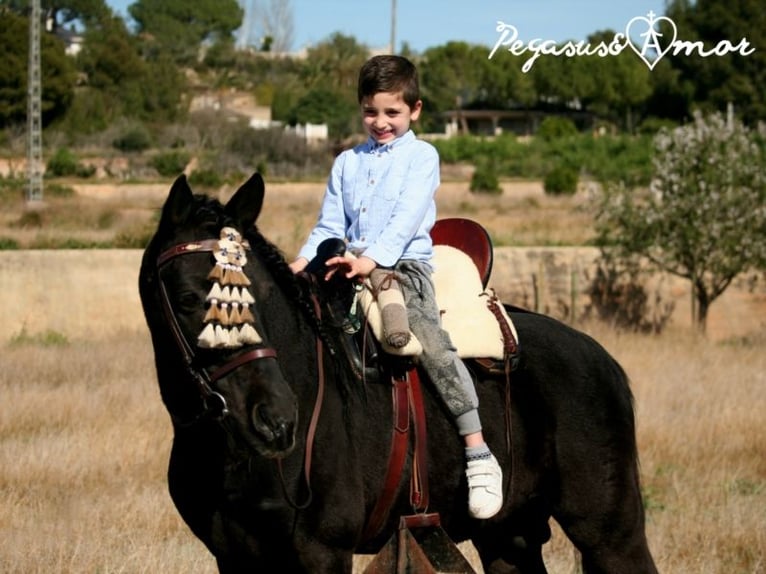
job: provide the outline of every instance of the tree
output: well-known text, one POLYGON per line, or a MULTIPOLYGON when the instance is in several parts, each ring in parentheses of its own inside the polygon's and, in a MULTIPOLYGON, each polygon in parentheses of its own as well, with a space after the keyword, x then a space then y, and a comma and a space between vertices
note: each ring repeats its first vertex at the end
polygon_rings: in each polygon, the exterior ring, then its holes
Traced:
POLYGON ((293 44, 294 27, 293 14, 292 8, 289 0, 270 0, 268 7, 262 13, 262 20, 264 32, 264 37, 271 40, 267 51, 272 51, 278 53, 288 52, 293 44))
POLYGON ((77 23, 84 25, 86 29, 110 17, 113 13, 104 0, 42 0, 41 5, 47 17, 53 26, 53 30, 77 23))
MULTIPOLYGON (((29 26, 28 19, 10 11, 0 10, 0 52, 2 56, 0 67, 0 128, 26 121, 27 106, 29 26)), ((63 44, 51 34, 44 33, 41 37, 42 99, 43 123, 48 124, 64 114, 71 103, 74 94, 75 72, 72 62, 65 54, 63 44)))
MULTIPOLYGON (((601 57, 594 55, 580 59, 582 66, 577 72, 581 86, 586 77, 590 80, 580 96, 587 109, 602 117, 607 117, 612 114, 623 121, 624 128, 631 133, 635 127, 634 112, 651 96, 652 86, 650 79, 651 72, 643 62, 632 53, 624 51, 616 56, 601 57)), ((588 35, 588 42, 595 46, 602 42, 607 45, 615 36, 614 31, 608 30, 588 35)))
POLYGON ((746 38, 754 52, 745 56, 739 53, 703 58, 696 54, 690 55, 679 54, 671 59, 673 67, 680 71, 680 81, 694 87, 693 100, 696 106, 708 110, 723 110, 728 103, 734 103, 746 124, 753 125, 759 120, 766 120, 766 101, 763 96, 766 91, 766 75, 762 72, 766 67, 766 52, 762 32, 766 27, 766 15, 762 0, 698 0, 693 3, 688 0, 673 0, 666 13, 678 27, 678 38, 692 42, 701 40, 707 50, 714 48, 719 42, 728 41, 735 45, 746 38))
MULTIPOLYGON (((303 61, 299 74, 301 85, 298 93, 286 94, 288 98, 294 98, 294 104, 286 113, 289 123, 327 123, 330 136, 339 140, 354 132, 354 127, 360 125, 358 120, 357 83, 359 70, 369 56, 369 49, 351 37, 335 32, 329 39, 308 50, 307 58, 303 61)), ((284 114, 285 110, 280 110, 280 115, 284 114)))
POLYGON ((221 38, 229 38, 242 23, 243 11, 235 0, 197 0, 193 2, 186 0, 138 0, 127 8, 137 25, 137 33, 148 39, 149 46, 157 46, 158 50, 168 52, 177 63, 188 64, 195 62, 204 42, 214 43, 221 38))
POLYGON ((320 88, 311 90, 299 99, 291 111, 290 123, 304 124, 308 123, 317 124, 327 123, 329 135, 337 140, 347 137, 354 131, 354 126, 358 124, 358 106, 353 102, 343 97, 335 91, 320 88))
POLYGON ((709 307, 728 287, 737 275, 751 269, 766 269, 766 185, 764 134, 753 133, 738 120, 727 121, 719 114, 705 116, 695 112, 693 122, 670 131, 662 129, 655 138, 654 178, 648 191, 643 193, 620 186, 609 187, 597 203, 597 226, 598 244, 616 258, 628 261, 642 257, 656 269, 676 275, 690 281, 696 306, 694 319, 701 330, 705 330, 709 307))

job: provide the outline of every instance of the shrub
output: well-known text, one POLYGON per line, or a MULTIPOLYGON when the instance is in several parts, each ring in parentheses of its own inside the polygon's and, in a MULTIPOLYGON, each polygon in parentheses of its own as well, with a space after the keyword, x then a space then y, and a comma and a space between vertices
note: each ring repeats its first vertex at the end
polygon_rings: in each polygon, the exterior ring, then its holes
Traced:
POLYGON ((558 165, 551 170, 545 177, 544 182, 544 189, 547 194, 556 195, 572 195, 576 192, 578 180, 578 171, 566 165, 558 165))
POLYGON ((18 220, 12 223, 12 227, 23 229, 36 228, 43 228, 44 220, 42 213, 37 210, 25 210, 18 219, 18 220))
POLYGON ((191 173, 188 179, 190 185, 194 188, 198 187, 215 188, 220 187, 224 181, 217 171, 210 169, 198 169, 191 173))
POLYGON ((593 315, 619 329, 628 331, 659 334, 666 328, 676 304, 662 299, 659 286, 650 293, 639 267, 617 261, 602 251, 594 278, 587 290, 590 301, 585 313, 586 318, 593 315))
POLYGON ((69 346, 69 341, 66 335, 57 331, 51 329, 38 333, 29 333, 25 324, 20 331, 12 336, 8 344, 15 347, 22 346, 39 346, 44 347, 65 346, 69 346))
POLYGON ((502 193, 495 167, 494 162, 490 161, 478 163, 472 176, 470 184, 470 191, 475 193, 498 194, 502 193))
POLYGON ((536 135, 541 139, 546 141, 550 141, 570 136, 577 135, 578 131, 574 123, 568 118, 556 116, 548 116, 541 122, 536 135))
POLYGON ((95 172, 96 168, 92 166, 86 166, 80 163, 76 155, 71 151, 66 148, 59 148, 53 156, 48 160, 46 168, 46 175, 53 177, 64 177, 74 175, 78 177, 85 178, 92 176, 95 172))
POLYGON ((176 176, 181 173, 189 162, 190 158, 190 153, 178 150, 170 152, 158 154, 151 159, 151 164, 162 177, 171 177, 176 176))
POLYGON ((71 176, 77 174, 78 168, 78 161, 77 157, 73 152, 66 148, 58 148, 52 157, 48 160, 46 168, 46 175, 57 177, 71 176))
POLYGON ((147 130, 143 127, 133 127, 113 141, 113 147, 124 152, 141 152, 151 147, 151 137, 147 130))
POLYGON ((0 237, 0 250, 15 250, 19 248, 18 242, 14 239, 6 237, 0 237))

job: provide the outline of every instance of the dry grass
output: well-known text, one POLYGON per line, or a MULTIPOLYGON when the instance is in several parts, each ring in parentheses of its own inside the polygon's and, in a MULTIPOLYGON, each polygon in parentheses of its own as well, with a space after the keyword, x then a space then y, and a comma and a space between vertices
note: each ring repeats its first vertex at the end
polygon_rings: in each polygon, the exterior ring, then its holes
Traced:
MULTIPOLYGON (((170 424, 155 385, 149 340, 145 333, 129 333, 107 341, 80 341, 46 346, 32 342, 2 348, 0 363, 0 571, 9 573, 132 572, 195 573, 215 572, 214 561, 180 521, 167 494, 164 474, 171 440, 170 424)), ((764 339, 736 344, 716 344, 675 332, 656 337, 621 335, 599 329, 595 333, 621 361, 631 375, 637 404, 638 427, 650 543, 660 569, 663 573, 766 573, 766 393, 764 339)), ((551 572, 573 572, 574 551, 558 532, 545 551, 551 572)))
MULTIPOLYGON (((0 238, 13 238, 21 248, 40 248, 60 246, 71 240, 82 244, 108 244, 121 236, 148 237, 147 233, 156 225, 155 215, 167 195, 171 182, 165 184, 78 184, 76 196, 63 198, 49 197, 41 208, 30 214, 24 201, 7 201, 0 218, 0 238)), ((482 222, 491 234, 496 245, 534 246, 582 245, 592 238, 590 214, 586 211, 584 194, 559 197, 546 196, 539 182, 505 182, 503 194, 497 196, 470 193, 468 181, 448 181, 443 183, 437 194, 438 217, 472 217, 482 222)), ((267 181, 266 198, 258 224, 265 235, 291 257, 297 252, 316 219, 324 189, 324 182, 298 183, 275 183, 267 181)), ((224 201, 234 192, 234 185, 221 189, 217 196, 224 201)))

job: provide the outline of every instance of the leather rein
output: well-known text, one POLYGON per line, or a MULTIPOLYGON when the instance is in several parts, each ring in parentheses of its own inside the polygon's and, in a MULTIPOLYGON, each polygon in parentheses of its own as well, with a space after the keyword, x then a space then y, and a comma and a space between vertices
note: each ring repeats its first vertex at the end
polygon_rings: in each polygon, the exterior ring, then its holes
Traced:
POLYGON ((216 419, 223 419, 229 412, 225 398, 212 388, 212 384, 226 376, 238 368, 250 362, 261 359, 278 357, 274 348, 268 347, 261 347, 240 353, 210 373, 204 368, 198 366, 193 348, 184 335, 173 311, 167 291, 161 276, 161 270, 170 261, 179 256, 190 253, 211 252, 218 246, 219 239, 209 239, 200 241, 178 244, 162 252, 157 259, 157 275, 163 312, 170 327, 173 338, 183 357, 187 373, 195 383, 202 399, 204 408, 202 413, 189 422, 180 421, 176 416, 171 414, 176 422, 185 426, 190 426, 213 412, 216 419))

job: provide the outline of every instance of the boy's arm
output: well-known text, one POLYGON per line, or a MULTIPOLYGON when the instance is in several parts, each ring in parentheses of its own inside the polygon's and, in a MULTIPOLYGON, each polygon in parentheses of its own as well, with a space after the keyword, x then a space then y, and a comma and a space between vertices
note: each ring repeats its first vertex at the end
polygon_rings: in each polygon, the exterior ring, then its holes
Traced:
POLYGON ((434 147, 423 142, 417 153, 411 157, 409 167, 402 191, 382 232, 374 243, 366 249, 364 255, 374 260, 381 266, 386 267, 393 266, 401 257, 410 242, 428 217, 435 218, 435 213, 432 212, 434 195, 440 183, 439 172, 439 155, 434 147))
POLYGON ((317 222, 299 253, 295 263, 294 270, 300 259, 305 259, 306 264, 316 255, 317 247, 324 239, 345 237, 346 231, 345 214, 341 192, 342 188, 342 178, 344 159, 343 153, 334 162, 327 184, 317 222))

